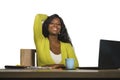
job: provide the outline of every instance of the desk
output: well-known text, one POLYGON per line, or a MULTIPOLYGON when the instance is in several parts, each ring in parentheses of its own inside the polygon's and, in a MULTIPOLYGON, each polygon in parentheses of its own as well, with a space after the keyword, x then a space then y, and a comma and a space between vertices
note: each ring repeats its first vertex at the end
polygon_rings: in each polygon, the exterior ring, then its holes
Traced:
POLYGON ((0 69, 0 78, 119 78, 120 80, 120 70, 86 70, 82 69, 72 70, 46 70, 30 69, 0 69))

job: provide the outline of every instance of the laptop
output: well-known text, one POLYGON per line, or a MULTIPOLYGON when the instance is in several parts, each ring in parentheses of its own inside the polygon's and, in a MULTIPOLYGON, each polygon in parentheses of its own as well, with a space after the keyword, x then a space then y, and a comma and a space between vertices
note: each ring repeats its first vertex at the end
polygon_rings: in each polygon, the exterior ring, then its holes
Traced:
POLYGON ((98 63, 98 67, 79 67, 79 69, 120 69, 120 41, 111 40, 101 39, 100 38, 99 49, 99 54, 98 63))

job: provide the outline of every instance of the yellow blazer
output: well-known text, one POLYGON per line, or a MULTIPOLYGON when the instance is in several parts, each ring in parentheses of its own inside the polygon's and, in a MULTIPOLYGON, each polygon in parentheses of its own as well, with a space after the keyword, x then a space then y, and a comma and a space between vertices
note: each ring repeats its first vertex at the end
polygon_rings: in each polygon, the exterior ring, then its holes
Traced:
MULTIPOLYGON (((36 48, 37 56, 37 62, 38 66, 43 66, 49 64, 55 64, 55 63, 50 54, 50 46, 48 38, 45 38, 43 34, 42 33, 42 23, 47 17, 47 15, 45 14, 38 14, 35 16, 34 25, 34 29, 33 27, 34 33, 34 40, 36 48)), ((63 42, 60 42, 61 47, 61 51, 62 59, 60 63, 60 64, 64 64, 65 66, 65 59, 69 57, 70 58, 74 58, 75 59, 75 63, 74 67, 78 67, 79 66, 78 61, 73 48, 71 45, 71 44, 63 42)))

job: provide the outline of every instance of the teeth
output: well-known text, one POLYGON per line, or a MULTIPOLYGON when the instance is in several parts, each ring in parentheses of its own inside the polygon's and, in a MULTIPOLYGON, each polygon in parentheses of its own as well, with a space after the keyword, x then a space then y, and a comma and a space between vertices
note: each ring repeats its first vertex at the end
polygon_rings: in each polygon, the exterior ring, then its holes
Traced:
POLYGON ((57 30, 57 28, 53 28, 53 30, 57 30))

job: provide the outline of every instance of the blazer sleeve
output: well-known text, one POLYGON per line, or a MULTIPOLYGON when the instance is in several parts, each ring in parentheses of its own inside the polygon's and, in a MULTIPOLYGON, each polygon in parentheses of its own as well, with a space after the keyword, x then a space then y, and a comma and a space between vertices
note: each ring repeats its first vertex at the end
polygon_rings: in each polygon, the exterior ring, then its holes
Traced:
POLYGON ((47 17, 47 15, 45 14, 37 14, 35 17, 33 30, 34 34, 34 40, 36 44, 36 41, 44 37, 42 33, 42 23, 47 17))

